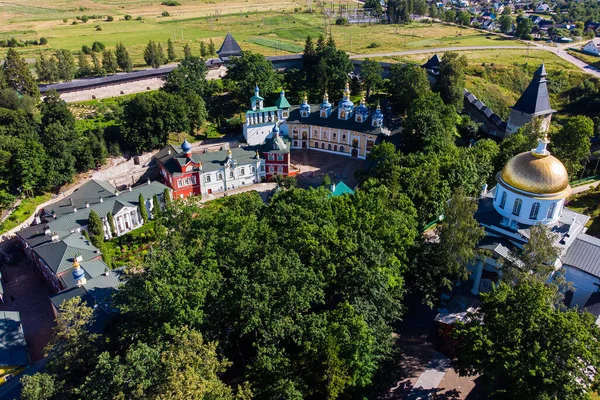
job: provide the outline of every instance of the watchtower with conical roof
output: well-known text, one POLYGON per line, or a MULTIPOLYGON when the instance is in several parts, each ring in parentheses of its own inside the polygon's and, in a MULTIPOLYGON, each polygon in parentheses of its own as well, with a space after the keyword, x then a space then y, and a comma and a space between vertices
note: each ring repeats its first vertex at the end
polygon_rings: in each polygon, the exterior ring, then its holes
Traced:
POLYGON ((225 38, 223 43, 217 53, 221 59, 226 59, 230 57, 237 57, 241 56, 241 52, 242 52, 241 48, 237 42, 229 32, 225 38))
POLYGON ((541 123, 540 128, 540 133, 545 133, 549 130, 552 113, 556 111, 551 108, 546 78, 547 74, 543 63, 536 71, 533 79, 514 106, 511 109, 506 129, 506 135, 510 135, 526 124, 539 117, 541 123))

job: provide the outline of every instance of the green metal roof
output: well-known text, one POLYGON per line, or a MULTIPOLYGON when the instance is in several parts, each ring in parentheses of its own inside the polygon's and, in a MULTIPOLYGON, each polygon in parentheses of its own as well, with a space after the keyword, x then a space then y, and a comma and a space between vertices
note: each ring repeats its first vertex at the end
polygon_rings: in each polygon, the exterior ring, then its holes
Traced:
POLYGON ((77 254, 81 255, 83 261, 89 261, 102 255, 98 248, 94 246, 80 233, 76 232, 58 241, 45 244, 34 248, 34 251, 45 261, 48 266, 55 274, 59 274, 71 268, 77 254))
POLYGON ((335 184, 334 190, 332 190, 331 196, 336 197, 341 196, 347 194, 354 194, 354 191, 349 187, 342 181, 338 182, 340 183, 335 184))
POLYGON ((256 113, 272 111, 277 111, 279 108, 275 106, 270 106, 272 107, 263 107, 262 109, 254 111, 255 110, 247 110, 247 113, 252 114, 252 113, 256 113))
POLYGON ((149 184, 144 184, 122 192, 120 192, 118 196, 115 194, 110 197, 104 198, 102 203, 98 198, 93 202, 89 201, 89 208, 78 208, 75 213, 72 206, 69 207, 69 212, 65 211, 55 220, 51 219, 46 225, 53 231, 60 231, 67 232, 87 225, 90 211, 93 210, 103 219, 109 212, 115 213, 125 207, 137 207, 140 193, 147 200, 152 198, 155 194, 158 195, 162 194, 167 187, 159 182, 152 182, 149 184))
POLYGON ((275 102, 275 106, 279 109, 288 108, 292 107, 288 101, 285 96, 280 95, 275 102))

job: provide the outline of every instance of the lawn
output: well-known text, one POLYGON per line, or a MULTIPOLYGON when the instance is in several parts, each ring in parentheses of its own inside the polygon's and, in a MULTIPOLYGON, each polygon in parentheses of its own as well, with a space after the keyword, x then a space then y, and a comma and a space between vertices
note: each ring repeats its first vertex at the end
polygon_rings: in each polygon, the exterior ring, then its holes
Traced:
POLYGON ((370 25, 332 26, 332 34, 339 47, 351 53, 362 54, 392 52, 421 49, 447 47, 486 46, 525 46, 522 42, 502 37, 492 34, 488 34, 469 28, 463 28, 442 24, 412 23, 405 25, 370 25))
POLYGON ((600 57, 586 54, 576 50, 568 49, 567 52, 571 55, 597 69, 600 69, 600 57))
MULTIPOLYGON (((125 264, 129 265, 137 263, 141 263, 152 245, 156 243, 160 235, 157 236, 155 221, 149 221, 141 227, 129 233, 106 242, 103 249, 105 252, 109 252, 112 256, 113 267, 117 268, 125 264)), ((164 229, 161 225, 160 229, 164 229)))
POLYGON ((2 223, 0 225, 0 235, 11 229, 17 226, 28 218, 34 213, 37 206, 51 199, 51 194, 45 194, 38 196, 24 199, 14 212, 2 223))
POLYGON ((590 219, 586 225, 588 229, 586 233, 591 234, 589 235, 600 237, 600 187, 586 192, 569 197, 566 203, 566 206, 574 211, 590 216, 590 219))

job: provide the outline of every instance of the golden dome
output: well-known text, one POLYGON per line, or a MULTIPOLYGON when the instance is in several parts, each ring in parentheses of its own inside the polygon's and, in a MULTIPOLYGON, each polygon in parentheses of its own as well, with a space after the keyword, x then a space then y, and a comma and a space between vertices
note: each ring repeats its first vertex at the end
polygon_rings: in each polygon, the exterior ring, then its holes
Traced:
POLYGON ((570 190, 568 174, 562 162, 547 152, 541 154, 535 150, 532 151, 521 153, 510 159, 504 167, 499 175, 500 180, 514 188, 531 193, 543 195, 558 194, 570 190))

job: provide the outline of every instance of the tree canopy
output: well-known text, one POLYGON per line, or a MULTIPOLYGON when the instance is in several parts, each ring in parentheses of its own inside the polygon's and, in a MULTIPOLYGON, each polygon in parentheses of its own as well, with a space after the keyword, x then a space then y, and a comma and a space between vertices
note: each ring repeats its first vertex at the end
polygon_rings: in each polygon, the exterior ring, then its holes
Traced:
POLYGON ((457 368, 461 375, 481 374, 494 397, 510 399, 522 398, 533 399, 587 399, 589 391, 597 388, 599 376, 591 371, 597 371, 600 366, 600 332, 592 315, 575 309, 561 310, 554 304, 555 290, 539 282, 524 282, 513 287, 501 281, 490 293, 480 295, 484 303, 465 325, 460 322, 455 335, 461 340, 457 368))

